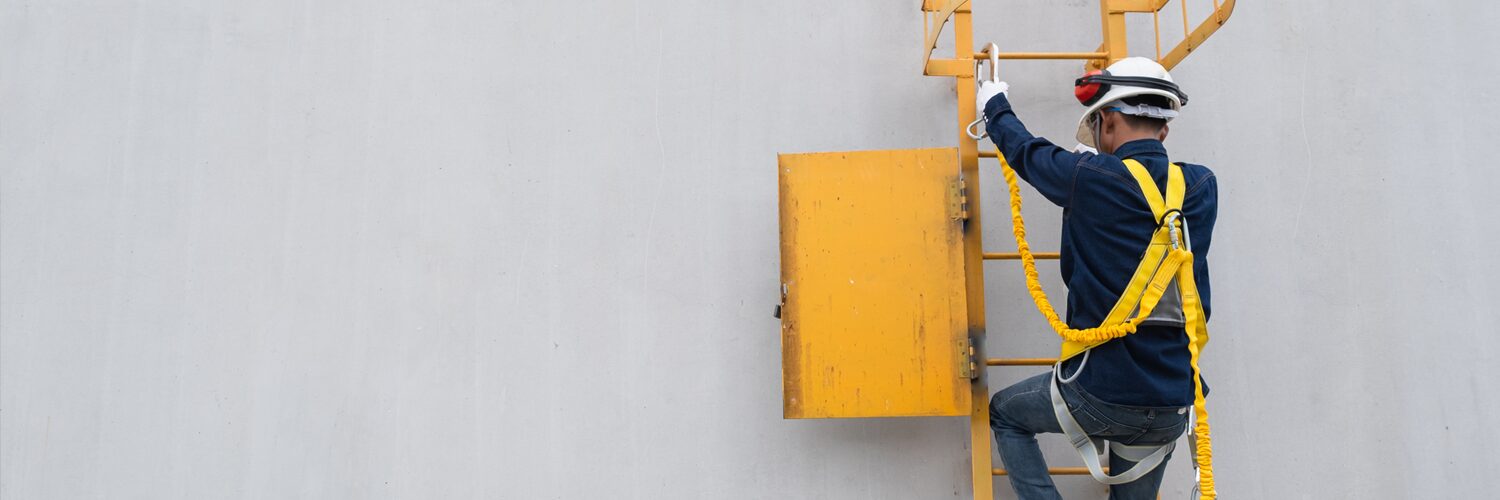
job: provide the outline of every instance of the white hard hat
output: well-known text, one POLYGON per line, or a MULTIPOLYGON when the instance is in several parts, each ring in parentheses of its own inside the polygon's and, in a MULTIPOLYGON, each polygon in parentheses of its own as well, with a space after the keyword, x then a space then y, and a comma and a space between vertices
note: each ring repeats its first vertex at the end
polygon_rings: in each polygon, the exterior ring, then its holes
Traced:
POLYGON ((1103 108, 1122 105, 1116 101, 1129 97, 1145 95, 1157 95, 1166 98, 1170 105, 1171 109, 1162 109, 1151 106, 1134 107, 1129 114, 1149 116, 1170 121, 1187 102, 1187 96, 1176 86, 1167 70, 1157 62, 1145 57, 1127 57, 1116 62, 1101 72, 1091 72, 1075 82, 1075 96, 1088 108, 1080 118, 1077 133, 1077 140, 1084 145, 1097 148, 1088 123, 1089 117, 1103 108))

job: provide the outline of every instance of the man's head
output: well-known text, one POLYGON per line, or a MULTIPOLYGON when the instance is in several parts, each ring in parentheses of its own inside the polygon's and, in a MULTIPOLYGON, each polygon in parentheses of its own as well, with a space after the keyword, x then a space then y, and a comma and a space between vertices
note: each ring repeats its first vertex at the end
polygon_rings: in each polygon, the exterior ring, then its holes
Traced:
POLYGON ((1167 122, 1174 118, 1188 98, 1174 83, 1170 74, 1158 62, 1142 57, 1127 57, 1116 62, 1103 71, 1091 72, 1075 81, 1075 96, 1088 108, 1080 120, 1077 136, 1080 143, 1096 148, 1108 154, 1120 145, 1133 140, 1147 138, 1165 139, 1167 122))
POLYGON ((1116 101, 1096 111, 1090 125, 1094 137, 1095 147, 1101 152, 1112 153, 1121 145, 1138 139, 1153 139, 1164 142, 1169 132, 1168 119, 1149 116, 1150 112, 1144 113, 1137 111, 1143 109, 1170 110, 1170 104, 1166 98, 1158 95, 1138 95, 1116 101))

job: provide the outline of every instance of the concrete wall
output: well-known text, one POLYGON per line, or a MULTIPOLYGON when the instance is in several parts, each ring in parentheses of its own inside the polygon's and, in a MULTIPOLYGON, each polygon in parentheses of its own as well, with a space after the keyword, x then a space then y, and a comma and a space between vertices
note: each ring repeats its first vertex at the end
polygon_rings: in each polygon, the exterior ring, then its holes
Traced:
MULTIPOLYGON (((0 3, 0 437, 0 498, 968 498, 965 424, 957 420, 782 421, 777 321, 770 317, 778 277, 775 153, 953 145, 952 83, 919 75, 921 27, 915 1, 747 2, 52 1, 0 3)), ((1489 160, 1500 121, 1494 2, 1243 1, 1229 26, 1175 72, 1194 100, 1168 140, 1175 157, 1216 168, 1224 202, 1212 257, 1215 310, 1208 356, 1220 490, 1236 498, 1445 498, 1481 496, 1496 459, 1500 281, 1500 212, 1492 203, 1500 178, 1489 160)), ((1093 1, 979 2, 979 38, 1016 50, 1087 50, 1097 37, 1093 1)), ((1079 111, 1068 90, 1076 63, 1005 64, 1021 114, 1039 133, 1066 141, 1079 111)), ((1054 347, 1008 264, 992 264, 988 285, 993 349, 1017 355, 1048 355, 1054 347)), ((998 176, 984 177, 990 246, 1006 246, 998 176)), ((1029 191, 1038 248, 1055 245, 1058 213, 1029 191)), ((1168 479, 1167 498, 1183 498, 1191 476, 1180 454, 1168 479)), ((1062 479, 1071 497, 1103 491, 1082 478, 1062 479)), ((1076 464, 1053 438, 1047 449, 1058 465, 1076 464)), ((998 385, 1031 370, 993 370, 998 385)))

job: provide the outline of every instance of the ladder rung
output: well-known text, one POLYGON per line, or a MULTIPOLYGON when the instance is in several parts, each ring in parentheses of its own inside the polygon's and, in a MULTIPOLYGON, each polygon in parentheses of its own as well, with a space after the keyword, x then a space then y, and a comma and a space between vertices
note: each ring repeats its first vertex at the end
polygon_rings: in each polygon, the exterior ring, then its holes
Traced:
MULTIPOLYGON (((1088 475, 1090 471, 1085 467, 1056 467, 1047 469, 1050 475, 1088 475)), ((1008 474, 1004 469, 992 469, 992 475, 999 476, 1004 476, 1008 474)), ((1108 473, 1110 468, 1106 467, 1102 467, 1103 472, 1108 473)))
MULTIPOLYGON (((1015 252, 996 253, 990 252, 986 252, 982 254, 984 260, 1020 260, 1020 254, 1015 252)), ((1060 258, 1060 253, 1056 252, 1034 252, 1033 255, 1036 259, 1043 260, 1056 260, 1060 258)))
POLYGON ((1057 362, 1057 358, 990 358, 986 360, 986 366, 1050 366, 1057 362))

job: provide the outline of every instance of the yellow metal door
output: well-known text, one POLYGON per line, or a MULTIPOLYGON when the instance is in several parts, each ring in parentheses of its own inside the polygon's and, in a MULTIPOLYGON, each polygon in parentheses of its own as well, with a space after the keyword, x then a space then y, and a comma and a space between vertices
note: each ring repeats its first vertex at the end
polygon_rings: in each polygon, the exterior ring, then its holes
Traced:
POLYGON ((964 208, 956 147, 927 149, 779 155, 781 249, 784 418, 816 418, 967 415, 970 410, 963 234, 964 208))

